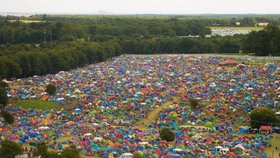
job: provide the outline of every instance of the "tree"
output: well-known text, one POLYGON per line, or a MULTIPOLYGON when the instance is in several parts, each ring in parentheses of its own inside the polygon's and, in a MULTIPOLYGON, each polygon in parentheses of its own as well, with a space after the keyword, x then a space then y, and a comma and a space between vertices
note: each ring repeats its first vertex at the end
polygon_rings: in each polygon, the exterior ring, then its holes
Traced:
POLYGON ((275 55, 280 55, 280 49, 279 45, 280 35, 280 28, 277 26, 269 25, 269 26, 264 29, 265 30, 257 31, 259 32, 254 31, 247 35, 244 39, 242 43, 243 44, 243 48, 245 52, 256 53, 256 55, 260 56, 275 55))
POLYGON ((8 83, 1 81, 0 82, 0 87, 7 88, 5 87, 9 87, 8 83))
POLYGON ((133 158, 145 158, 145 157, 142 153, 138 152, 135 154, 134 154, 133 158))
POLYGON ((274 112, 273 112, 269 109, 265 108, 260 110, 255 110, 251 112, 250 116, 251 122, 250 120, 251 127, 256 128, 258 128, 263 125, 271 125, 275 123, 278 123, 279 121, 279 120, 274 112))
POLYGON ((42 158, 60 158, 60 155, 59 157, 58 153, 51 151, 50 152, 46 152, 48 153, 42 158))
POLYGON ((174 132, 169 129, 170 128, 164 128, 166 129, 162 129, 160 132, 160 137, 161 139, 166 141, 169 142, 174 141, 175 140, 175 136, 174 132))
POLYGON ((198 108, 198 100, 191 98, 193 99, 189 99, 189 103, 192 109, 194 110, 198 108))
POLYGON ((0 86, 0 105, 4 105, 4 106, 8 104, 8 100, 7 91, 5 87, 0 86))
POLYGON ((226 41, 221 42, 220 47, 220 52, 223 53, 238 53, 240 48, 239 44, 237 42, 228 40, 224 40, 226 41))
POLYGON ((15 123, 14 122, 14 118, 10 113, 3 110, 1 112, 1 116, 3 117, 5 122, 9 124, 15 123))
POLYGON ((80 158, 80 154, 78 150, 72 149, 67 149, 63 151, 62 150, 61 157, 64 158, 80 158))
POLYGON ((45 91, 50 95, 55 95, 56 93, 56 88, 53 84, 49 84, 46 86, 46 90, 45 91))
POLYGON ((17 155, 21 155, 23 152, 23 151, 22 147, 18 144, 12 141, 6 140, 5 140, 0 143, 1 148, 0 146, 0 158, 13 158, 17 155))
POLYGON ((36 144, 36 149, 35 156, 40 156, 44 158, 45 158, 48 152, 48 147, 46 142, 41 142, 36 144))

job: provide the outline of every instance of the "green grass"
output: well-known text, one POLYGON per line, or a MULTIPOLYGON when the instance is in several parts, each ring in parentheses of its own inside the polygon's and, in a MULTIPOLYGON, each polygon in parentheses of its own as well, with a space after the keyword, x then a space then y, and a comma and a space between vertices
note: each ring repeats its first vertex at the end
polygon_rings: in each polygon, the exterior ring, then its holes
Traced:
MULTIPOLYGON (((19 20, 19 22, 26 23, 42 23, 47 21, 37 20, 19 20)), ((18 20, 7 20, 12 23, 14 22, 18 22, 18 20)))
POLYGON ((44 101, 40 100, 19 100, 21 101, 17 101, 15 105, 18 107, 23 107, 21 108, 27 109, 31 108, 32 109, 45 110, 49 110, 55 108, 59 106, 57 103, 53 102, 44 101))
POLYGON ((246 30, 259 31, 264 29, 264 27, 231 27, 217 26, 210 26, 212 27, 208 27, 212 29, 223 28, 233 28, 237 30, 246 30))
POLYGON ((56 140, 58 142, 62 142, 70 140, 75 137, 72 135, 70 135, 68 136, 61 137, 56 140))
POLYGON ((280 152, 280 151, 279 147, 280 149, 280 134, 274 134, 273 137, 269 142, 271 143, 271 147, 267 147, 266 150, 265 150, 269 157, 270 158, 280 158, 278 157, 280 152), (275 147, 279 148, 278 149, 276 152, 275 147), (277 135, 277 139, 276 137, 277 135))

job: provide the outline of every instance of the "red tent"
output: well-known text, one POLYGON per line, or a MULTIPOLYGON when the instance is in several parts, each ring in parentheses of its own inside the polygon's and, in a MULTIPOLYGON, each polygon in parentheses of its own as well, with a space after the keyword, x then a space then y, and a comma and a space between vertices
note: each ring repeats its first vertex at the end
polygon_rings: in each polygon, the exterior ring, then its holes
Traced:
POLYGON ((234 65, 237 64, 237 61, 232 59, 230 59, 226 61, 226 64, 234 65))
POLYGON ((262 131, 272 131, 272 130, 271 126, 260 126, 259 130, 262 131))

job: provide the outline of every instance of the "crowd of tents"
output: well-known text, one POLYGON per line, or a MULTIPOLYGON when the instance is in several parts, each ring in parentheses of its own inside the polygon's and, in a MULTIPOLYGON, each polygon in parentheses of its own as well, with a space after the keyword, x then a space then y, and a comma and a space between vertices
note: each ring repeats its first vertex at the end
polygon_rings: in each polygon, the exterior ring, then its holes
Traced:
POLYGON ((220 57, 179 56, 121 56, 108 61, 69 71, 62 71, 54 75, 37 76, 11 81, 8 96, 14 100, 38 100, 55 102, 59 105, 48 110, 28 109, 17 107, 12 103, 5 109, 15 116, 15 122, 13 126, 0 123, 0 135, 4 138, 23 144, 33 145, 41 141, 48 141, 50 148, 60 151, 69 148, 76 148, 82 153, 88 156, 96 155, 102 157, 114 156, 127 157, 140 153, 146 157, 160 157, 164 156, 177 157, 187 156, 196 157, 210 157, 217 156, 240 157, 245 156, 266 157, 265 149, 270 146, 269 139, 273 138, 269 134, 252 136, 242 135, 250 132, 248 127, 241 126, 242 123, 251 121, 248 115, 252 109, 268 108, 274 109, 280 96, 279 82, 280 64, 247 65, 242 64, 246 59, 220 57), (167 102, 171 103, 159 112, 158 119, 147 123, 148 129, 141 129, 134 124, 148 116, 150 112, 167 102), (159 131, 164 128, 170 128, 175 132, 176 138, 174 142, 166 142, 159 137, 159 131), (51 83, 55 85, 57 89, 56 95, 52 96, 45 93, 45 86, 51 83), (198 100, 199 104, 195 110, 188 101, 190 98, 198 100), (173 101, 173 97, 180 97, 178 101, 173 101))

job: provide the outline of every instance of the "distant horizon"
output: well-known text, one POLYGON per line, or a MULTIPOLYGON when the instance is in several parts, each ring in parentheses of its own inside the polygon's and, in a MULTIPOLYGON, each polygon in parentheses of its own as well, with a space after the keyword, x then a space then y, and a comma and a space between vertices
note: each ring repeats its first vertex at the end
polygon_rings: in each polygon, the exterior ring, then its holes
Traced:
POLYGON ((103 12, 84 13, 79 13, 61 12, 12 12, 1 12, 0 10, 0 15, 3 16, 23 16, 40 15, 44 15, 42 14, 51 15, 87 15, 91 16, 98 15, 118 16, 135 15, 170 15, 179 16, 183 15, 190 16, 196 16, 205 15, 203 16, 212 15, 250 15, 254 16, 255 15, 266 16, 264 15, 280 16, 280 13, 186 13, 182 14, 178 13, 115 13, 103 11, 103 12))
POLYGON ((258 1, 254 0, 101 0, 32 0, 0 0, 0 11, 6 13, 24 13, 28 14, 32 13, 49 14, 69 14, 73 15, 80 14, 84 15, 99 14, 103 14, 122 15, 133 15, 137 14, 142 15, 148 14, 159 15, 183 15, 210 14, 280 14, 280 0, 271 0, 267 1, 259 0, 258 1))

